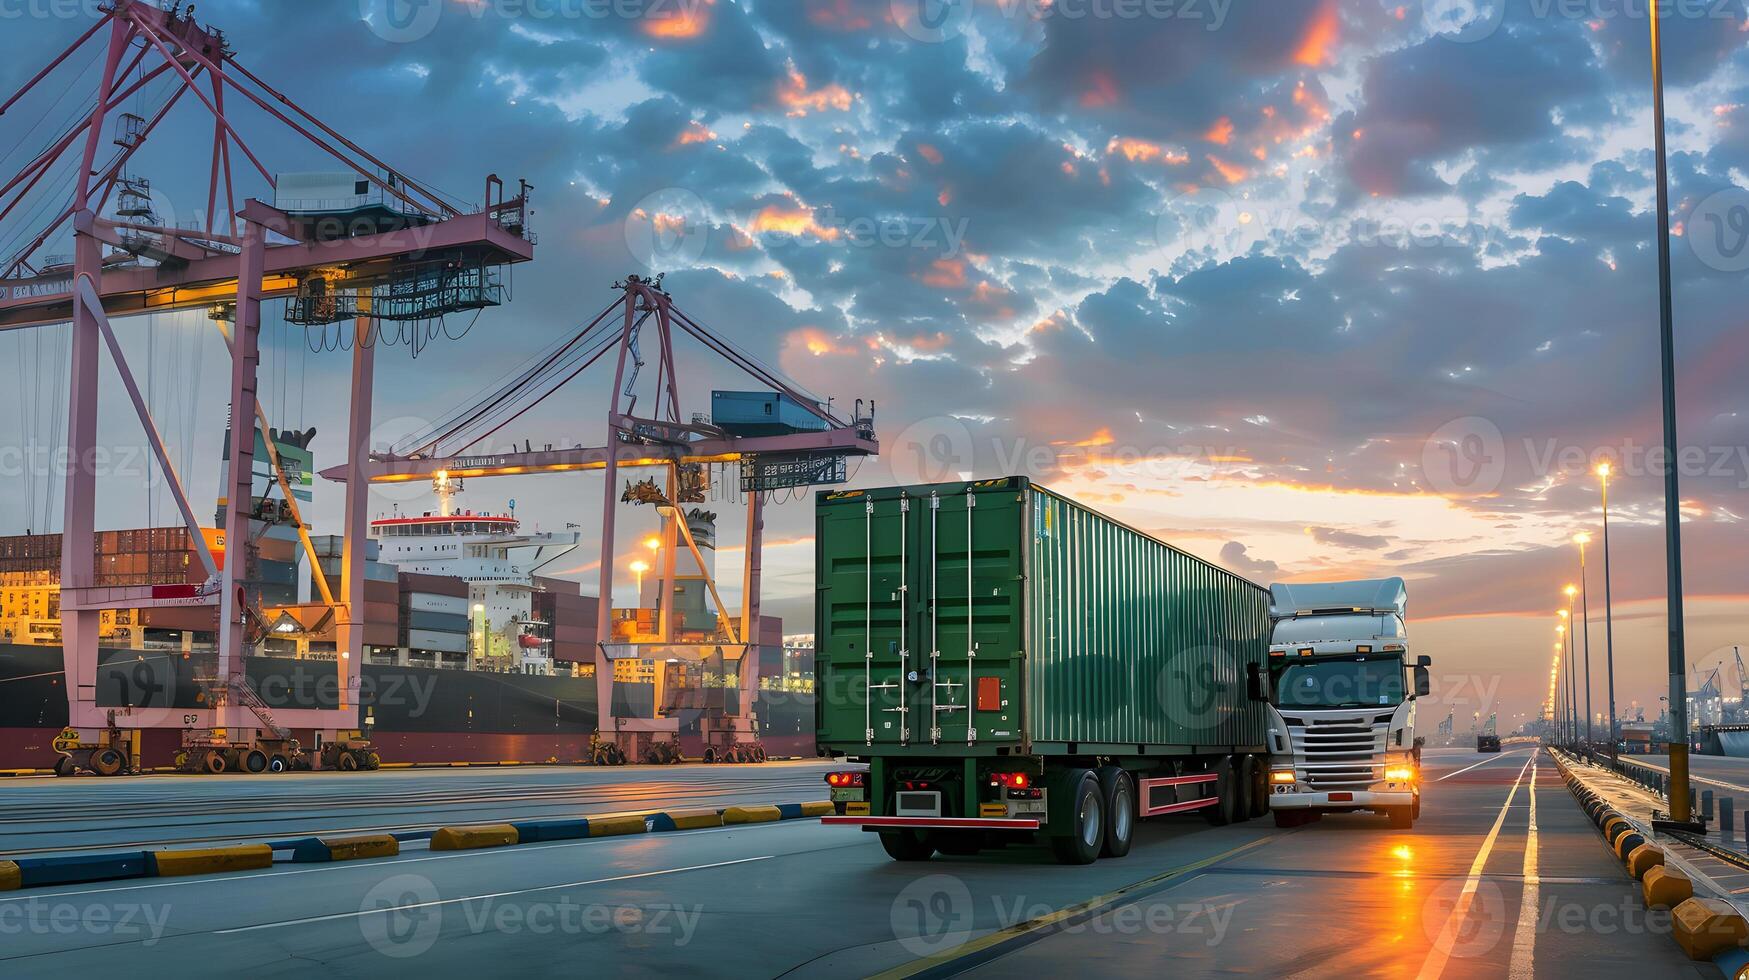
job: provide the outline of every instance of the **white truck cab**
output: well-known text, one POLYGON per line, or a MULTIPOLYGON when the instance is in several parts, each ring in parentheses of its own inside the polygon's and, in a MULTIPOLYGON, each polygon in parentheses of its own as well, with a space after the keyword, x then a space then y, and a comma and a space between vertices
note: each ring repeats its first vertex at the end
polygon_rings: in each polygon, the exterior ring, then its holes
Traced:
POLYGON ((1385 579, 1271 586, 1272 635, 1269 656, 1270 746, 1269 801, 1279 826, 1292 826, 1318 819, 1325 812, 1371 811, 1389 816, 1392 827, 1407 829, 1420 814, 1420 743, 1415 730, 1415 699, 1429 694, 1428 656, 1411 661, 1405 625, 1406 587, 1401 577, 1385 579))

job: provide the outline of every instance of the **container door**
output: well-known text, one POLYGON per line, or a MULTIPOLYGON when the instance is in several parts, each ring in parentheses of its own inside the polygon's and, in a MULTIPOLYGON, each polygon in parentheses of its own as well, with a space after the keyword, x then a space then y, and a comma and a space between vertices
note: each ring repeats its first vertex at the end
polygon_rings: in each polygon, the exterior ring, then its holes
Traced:
POLYGON ((863 498, 818 509, 817 541, 819 619, 823 628, 818 644, 820 741, 835 744, 906 744, 913 740, 919 725, 917 706, 910 701, 906 675, 914 664, 912 621, 905 613, 909 592, 906 566, 915 564, 916 556, 909 539, 913 536, 914 506, 911 500, 863 498))
POLYGON ((918 610, 916 643, 923 672, 914 688, 920 739, 940 745, 1019 741, 1022 735, 1021 682, 1023 560, 1020 548, 1024 512, 1019 493, 1012 489, 977 492, 975 483, 962 491, 915 498, 913 509, 923 517, 915 522, 920 560, 916 575, 924 600, 918 610))

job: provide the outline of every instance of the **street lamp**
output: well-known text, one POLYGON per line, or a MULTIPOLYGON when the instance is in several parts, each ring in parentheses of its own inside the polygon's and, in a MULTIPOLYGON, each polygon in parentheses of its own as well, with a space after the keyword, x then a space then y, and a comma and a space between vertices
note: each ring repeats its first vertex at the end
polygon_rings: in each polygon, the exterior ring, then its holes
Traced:
MULTIPOLYGON (((1572 742, 1576 744, 1578 740, 1576 702, 1576 669, 1573 663, 1573 654, 1577 647, 1577 641, 1572 630, 1568 632, 1569 652, 1568 680, 1569 690, 1569 722, 1573 728, 1572 742)), ((1579 591, 1576 585, 1569 584, 1564 587, 1563 592, 1567 599, 1567 606, 1563 617, 1571 624, 1574 601, 1579 591)))
POLYGON ((660 550, 662 544, 661 539, 655 536, 650 536, 644 540, 644 546, 653 552, 660 550))
POLYGON ((1602 524, 1605 588, 1606 647, 1606 666, 1610 729, 1610 753, 1612 761, 1618 761, 1616 728, 1617 722, 1613 667, 1613 642, 1609 534, 1608 483, 1612 468, 1608 460, 1597 465, 1596 472, 1601 482, 1602 504, 1602 524))
POLYGON ((629 569, 635 573, 637 591, 641 602, 642 588, 642 580, 644 573, 648 571, 650 567, 649 564, 641 560, 635 560, 630 563, 629 569))
POLYGON ((1584 619, 1584 642, 1583 646, 1585 666, 1585 739, 1588 746, 1592 739, 1592 717, 1591 692, 1592 688, 1590 675, 1589 644, 1588 577, 1586 567, 1586 545, 1592 540, 1587 532, 1580 532, 1573 537, 1580 549, 1582 610, 1584 619))
POLYGON ((1686 703, 1686 665, 1681 552, 1679 475, 1675 463, 1677 448, 1672 287, 1670 249, 1669 200, 1665 130, 1661 37, 1658 4, 1648 4, 1655 147, 1659 280, 1662 418, 1662 440, 1665 452, 1665 528, 1667 559, 1667 599, 1669 699, 1673 725, 1669 747, 1670 815, 1673 822, 1685 824, 1692 821, 1689 794, 1688 739, 1686 703))

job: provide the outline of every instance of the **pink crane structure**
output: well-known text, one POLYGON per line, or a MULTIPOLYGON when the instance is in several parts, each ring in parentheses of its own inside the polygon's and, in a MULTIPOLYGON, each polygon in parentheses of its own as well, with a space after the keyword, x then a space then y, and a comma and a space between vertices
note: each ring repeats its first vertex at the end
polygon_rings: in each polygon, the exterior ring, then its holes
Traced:
POLYGON ((706 761, 753 761, 764 757, 751 726, 749 711, 758 673, 763 508, 770 491, 845 482, 848 458, 879 455, 871 401, 865 414, 860 400, 848 420, 677 307, 658 277, 629 276, 614 285, 620 295, 582 328, 536 357, 532 366, 389 451, 322 472, 325 478, 387 483, 429 480, 443 472, 449 479, 600 470, 604 473, 600 598, 595 669, 599 723, 593 762, 677 762, 678 719, 654 710, 647 715, 615 708, 613 662, 623 660, 705 662, 721 675, 736 674, 736 711, 706 712, 706 761), (683 418, 674 342, 677 329, 813 420, 784 432, 744 435, 701 415, 683 418), (617 504, 625 502, 654 504, 662 518, 660 640, 653 643, 615 641, 612 604, 617 504), (474 449, 594 364, 614 357, 604 446, 484 452, 474 449), (702 469, 713 464, 737 464, 747 514, 740 623, 731 622, 681 510, 682 502, 701 500, 702 469), (719 614, 716 635, 706 643, 675 642, 674 587, 677 554, 683 543, 701 570, 719 614), (636 380, 644 361, 639 339, 646 322, 654 324, 655 409, 638 416, 636 380), (649 482, 620 489, 622 469, 665 469, 666 487, 649 482))
POLYGON ((362 467, 371 420, 374 361, 373 322, 425 320, 502 303, 501 267, 533 259, 526 183, 512 200, 496 176, 487 179, 483 208, 457 204, 388 165, 240 65, 222 32, 196 22, 191 12, 139 0, 111 0, 98 7, 95 22, 0 106, 0 119, 31 97, 77 91, 85 80, 65 77, 89 45, 100 46, 101 77, 85 110, 0 188, 0 223, 30 221, 48 204, 47 221, 25 228, 22 247, 0 257, 0 331, 72 321, 71 362, 60 604, 70 717, 60 763, 110 774, 137 764, 139 729, 182 729, 185 766, 212 771, 307 765, 356 768, 375 759, 357 736, 368 502, 362 477, 348 487, 340 593, 330 588, 286 481, 257 393, 262 303, 284 297, 287 322, 353 329, 349 458, 362 467), (219 568, 116 337, 114 320, 131 315, 203 308, 222 330, 230 319, 229 467, 223 492, 224 534, 233 556, 219 568), (254 446, 258 426, 288 511, 338 628, 338 699, 332 706, 270 709, 245 682, 244 652, 253 616, 239 583, 253 502, 254 446), (103 582, 94 559, 99 357, 107 347, 208 577, 203 585, 114 585, 103 582), (101 609, 216 604, 220 612, 216 673, 197 678, 205 694, 198 708, 160 703, 99 704, 99 614, 101 609), (173 228, 155 218, 146 181, 128 166, 174 108, 192 94, 213 120, 204 219, 173 228), (290 201, 279 179, 239 130, 239 98, 276 128, 274 145, 316 150, 343 168, 349 199, 290 201), (234 151, 276 192, 275 205, 251 198, 237 207, 234 151), (306 729, 330 740, 328 752, 305 753, 292 735, 306 729), (73 253, 70 264, 47 253, 70 233, 73 253), (156 104, 143 112, 122 111, 136 97, 156 104))

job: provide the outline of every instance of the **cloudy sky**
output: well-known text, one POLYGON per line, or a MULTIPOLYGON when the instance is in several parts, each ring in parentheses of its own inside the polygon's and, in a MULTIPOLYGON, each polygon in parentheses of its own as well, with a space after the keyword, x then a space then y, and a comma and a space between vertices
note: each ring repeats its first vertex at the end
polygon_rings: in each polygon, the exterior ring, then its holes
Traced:
MULTIPOLYGON (((1658 458, 1658 320, 1647 27, 1641 0, 619 0, 204 0, 199 16, 225 29, 241 61, 355 140, 462 201, 479 201, 488 172, 535 184, 537 261, 513 271, 514 303, 378 354, 377 441, 386 443, 467 401, 597 313, 623 274, 663 272, 678 305, 821 397, 875 399, 885 455, 857 470, 858 484, 1023 473, 1259 581, 1400 574, 1409 579, 1415 635, 1456 711, 1534 712, 1545 691, 1561 586, 1580 577, 1574 531, 1599 528, 1598 459, 1613 458, 1611 554, 1619 701, 1657 712, 1664 672, 1663 498, 1658 458)), ((1749 22, 1741 0, 1683 0, 1665 24, 1690 658, 1706 673, 1747 636, 1749 433, 1743 272, 1749 268, 1749 22)), ((198 500, 213 499, 224 405, 223 350, 201 316, 132 320, 124 341, 198 500)), ((8 491, 0 515, 8 531, 59 529, 59 482, 31 448, 59 439, 66 328, 0 337, 0 358, 17 359, 17 409, 0 412, 8 491)), ((266 324, 262 398, 277 422, 318 428, 318 465, 337 464, 348 359, 272 311, 266 324)), ((193 221, 203 214, 211 120, 191 101, 137 159, 168 218, 193 221)), ((599 523, 600 477, 566 475, 475 483, 464 502, 590 533, 599 523)), ((797 500, 770 509, 767 601, 805 632, 811 611, 811 506, 797 500)), ((1 5, 0 80, 10 93, 89 22, 50 2, 1 5)), ((500 437, 599 445, 609 378, 586 374, 500 437)), ((96 80, 90 65, 70 64, 65 83, 0 117, 0 171, 20 167, 96 80)), ((142 461, 103 483, 100 524, 174 523, 174 510, 142 461)), ((241 111, 237 127, 275 174, 329 166, 261 115, 241 111)), ((111 384, 104 392, 103 442, 137 457, 140 431, 111 384)), ((691 413, 735 378, 683 348, 691 413)), ((1593 546, 1590 580, 1597 710, 1603 709, 1602 552, 1593 546)), ((319 492, 316 520, 334 531, 341 500, 332 486, 319 492)), ((589 591, 600 574, 589 547, 566 561, 589 591)), ((0 221, 0 254, 17 248, 28 213, 0 221)), ((269 198, 265 181, 239 160, 240 193, 269 198)), ((376 507, 422 506, 405 487, 376 499, 376 507)), ((738 510, 723 501, 725 543, 740 533, 738 510)))

